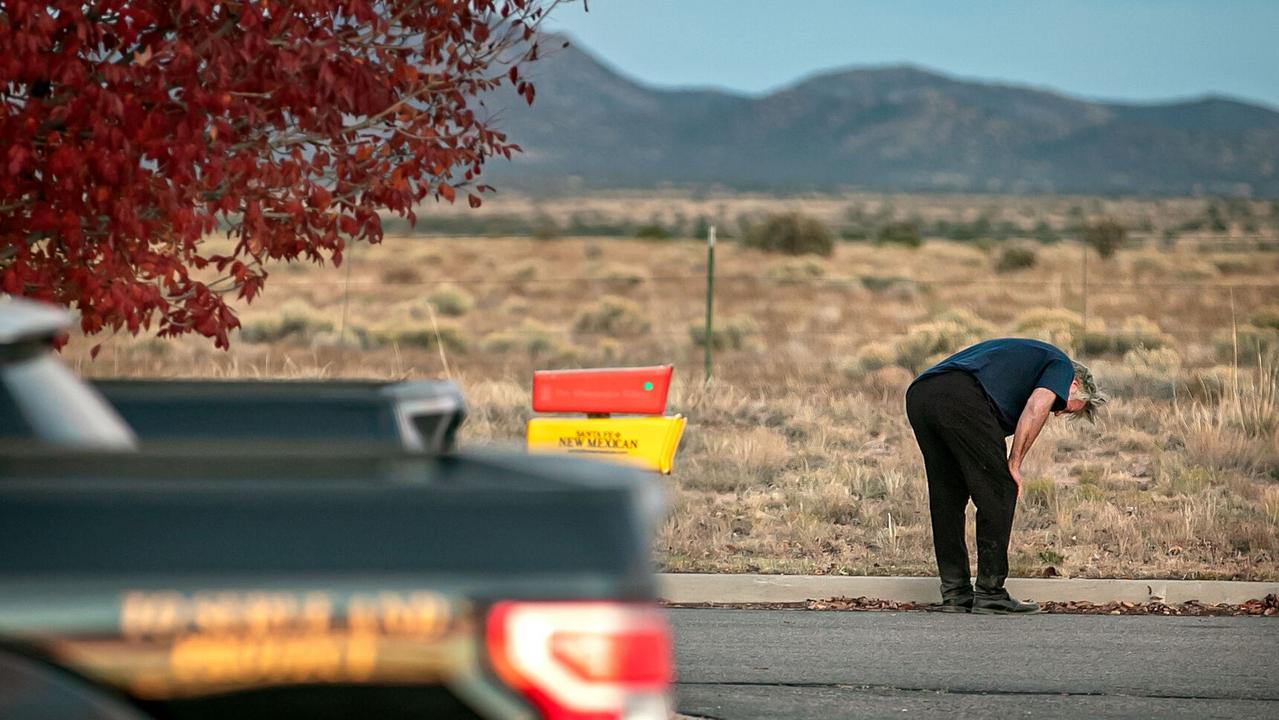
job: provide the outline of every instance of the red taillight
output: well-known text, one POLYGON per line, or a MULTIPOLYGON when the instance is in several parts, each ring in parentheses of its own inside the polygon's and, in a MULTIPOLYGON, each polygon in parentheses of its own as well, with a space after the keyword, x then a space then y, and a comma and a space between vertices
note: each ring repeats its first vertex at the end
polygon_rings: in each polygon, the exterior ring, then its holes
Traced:
POLYGON ((490 658, 497 673, 507 683, 530 699, 548 720, 665 720, 670 713, 669 692, 673 671, 670 629, 658 607, 650 605, 598 602, 502 602, 493 607, 488 620, 487 641, 490 658))

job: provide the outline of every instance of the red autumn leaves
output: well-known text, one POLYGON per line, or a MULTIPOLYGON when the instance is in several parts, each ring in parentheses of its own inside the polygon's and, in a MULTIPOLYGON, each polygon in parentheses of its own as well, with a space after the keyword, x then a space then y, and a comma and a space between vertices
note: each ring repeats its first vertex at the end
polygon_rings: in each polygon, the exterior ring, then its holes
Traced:
POLYGON ((0 11, 0 248, 0 286, 5 291, 75 307, 85 333, 155 327, 165 336, 197 331, 224 348, 237 320, 225 301, 230 294, 251 300, 262 289, 270 261, 340 261, 348 241, 381 241, 380 212, 413 217, 412 207, 431 196, 452 202, 462 193, 473 208, 488 188, 475 182, 486 159, 520 149, 489 124, 479 97, 507 84, 530 102, 533 88, 515 66, 535 58, 534 32, 552 0, 312 0, 241 2, 184 1, 16 2, 0 11), (235 246, 221 253, 210 251, 203 239, 221 227, 229 228, 235 246))

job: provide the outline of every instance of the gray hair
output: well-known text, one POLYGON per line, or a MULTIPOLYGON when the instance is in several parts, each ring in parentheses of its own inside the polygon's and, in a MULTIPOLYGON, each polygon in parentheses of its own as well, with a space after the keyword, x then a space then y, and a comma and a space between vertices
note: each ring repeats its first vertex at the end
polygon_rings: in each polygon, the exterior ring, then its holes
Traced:
POLYGON ((1078 390, 1072 394, 1073 397, 1084 400, 1085 404, 1076 415, 1085 419, 1094 424, 1097 411, 1108 402, 1108 397, 1098 389, 1092 373, 1089 368, 1078 362, 1073 362, 1074 376, 1078 383, 1078 390))

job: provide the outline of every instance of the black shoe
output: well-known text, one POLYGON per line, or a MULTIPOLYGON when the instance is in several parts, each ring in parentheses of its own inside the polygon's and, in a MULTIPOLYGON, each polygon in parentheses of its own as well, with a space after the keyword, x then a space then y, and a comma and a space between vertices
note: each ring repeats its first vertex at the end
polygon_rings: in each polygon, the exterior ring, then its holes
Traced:
POLYGON ((966 577, 961 580, 947 580, 943 578, 941 585, 941 603, 931 606, 927 609, 938 612, 957 613, 969 613, 973 607, 974 591, 971 581, 966 577))
POLYGON ((978 592, 975 596, 971 611, 975 614, 1034 614, 1040 611, 1039 606, 1032 602, 1022 602, 1011 597, 1005 589, 994 592, 978 592))
POLYGON ((971 612, 974 604, 973 597, 970 596, 966 598, 961 598, 943 599, 940 603, 928 606, 928 610, 935 612, 954 613, 967 613, 971 612))

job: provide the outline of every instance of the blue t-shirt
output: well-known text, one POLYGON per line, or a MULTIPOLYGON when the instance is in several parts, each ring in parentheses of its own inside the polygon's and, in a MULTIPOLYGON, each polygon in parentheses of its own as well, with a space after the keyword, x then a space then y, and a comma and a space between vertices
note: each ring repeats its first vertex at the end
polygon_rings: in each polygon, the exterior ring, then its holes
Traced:
POLYGON ((967 372, 976 377, 995 407, 1001 427, 1009 434, 1013 434, 1017 422, 1032 392, 1039 387, 1047 388, 1056 395, 1052 410, 1057 411, 1065 408, 1074 374, 1073 363, 1063 351, 1050 344, 1036 340, 1017 338, 1001 338, 982 342, 960 351, 923 372, 915 381, 945 372, 957 370, 967 372))

